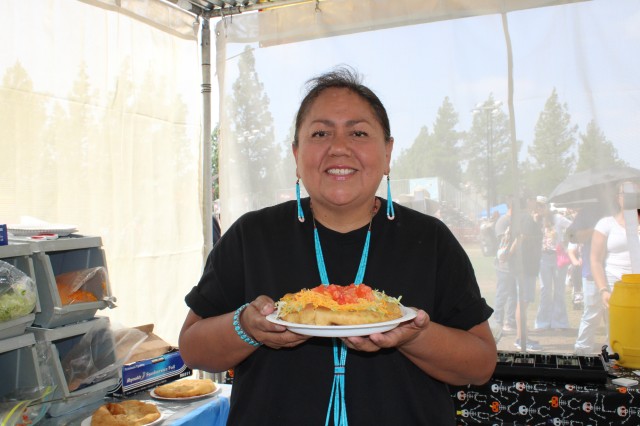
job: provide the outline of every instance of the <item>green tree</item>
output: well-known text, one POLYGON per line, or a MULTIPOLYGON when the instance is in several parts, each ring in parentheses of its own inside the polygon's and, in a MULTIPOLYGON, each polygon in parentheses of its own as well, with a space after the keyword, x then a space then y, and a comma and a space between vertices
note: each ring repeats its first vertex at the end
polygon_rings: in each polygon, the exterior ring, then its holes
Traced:
POLYGON ((474 114, 472 125, 466 136, 463 152, 468 161, 465 176, 467 182, 471 182, 476 191, 486 197, 488 204, 495 205, 513 191, 513 170, 511 166, 511 153, 512 147, 509 134, 509 120, 506 114, 502 109, 500 102, 496 102, 491 93, 487 100, 480 104, 473 110, 474 114))
POLYGON ((574 152, 576 140, 577 125, 571 125, 571 118, 566 104, 561 104, 555 87, 546 102, 544 109, 541 113, 536 124, 533 143, 528 149, 529 157, 526 181, 530 188, 541 194, 548 194, 573 171, 575 164, 575 157, 574 152))
POLYGON ((458 123, 458 115, 447 96, 438 110, 433 127, 433 133, 430 134, 428 127, 423 126, 413 143, 408 149, 403 150, 393 163, 392 174, 393 179, 407 179, 425 177, 437 177, 459 187, 461 179, 460 143, 463 137, 462 133, 454 130, 458 123))
POLYGON ((251 48, 247 46, 238 61, 239 72, 237 80, 232 85, 232 94, 228 114, 231 134, 229 140, 233 147, 228 146, 237 156, 234 160, 233 166, 243 179, 235 182, 230 182, 230 186, 236 195, 243 194, 250 202, 249 208, 254 209, 273 204, 275 197, 274 189, 277 184, 277 173, 274 166, 279 163, 279 153, 274 141, 275 137, 272 113, 269 110, 270 102, 255 68, 255 59, 251 48))
POLYGON ((579 135, 581 141, 578 145, 578 158, 575 171, 578 172, 597 167, 620 166, 629 166, 626 162, 618 158, 618 154, 614 145, 606 137, 595 121, 591 120, 587 125, 585 133, 579 135))
POLYGON ((391 168, 391 177, 394 179, 407 179, 423 177, 429 177, 426 168, 426 157, 428 154, 429 131, 427 127, 423 125, 418 135, 411 146, 403 150, 395 159, 391 168))
POLYGON ((292 145, 294 139, 295 127, 295 122, 292 122, 287 136, 280 146, 280 165, 277 169, 278 175, 277 174, 278 181, 277 190, 278 202, 295 197, 296 166, 295 159, 293 154, 292 145))
POLYGON ((436 119, 433 125, 433 134, 426 139, 425 176, 436 176, 458 187, 460 186, 462 173, 460 157, 461 145, 464 135, 455 129, 459 121, 458 115, 448 97, 446 97, 438 111, 436 119))

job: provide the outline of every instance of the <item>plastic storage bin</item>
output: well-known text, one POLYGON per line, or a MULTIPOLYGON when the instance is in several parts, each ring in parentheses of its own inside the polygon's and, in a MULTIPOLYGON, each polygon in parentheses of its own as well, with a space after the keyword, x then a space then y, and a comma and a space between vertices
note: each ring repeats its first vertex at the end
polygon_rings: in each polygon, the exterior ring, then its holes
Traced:
POLYGON ((42 418, 50 407, 50 386, 50 378, 41 368, 36 347, 36 341, 33 333, 24 333, 24 334, 0 341, 0 370, 2 374, 2 380, 0 380, 0 399, 10 399, 16 401, 15 407, 5 406, 7 411, 0 414, 0 423, 15 424, 19 419, 19 424, 31 424, 42 418), (26 406, 35 399, 41 404, 26 406))
POLYGON ((40 312, 36 313, 34 324, 44 328, 53 328, 90 319, 94 317, 98 310, 115 306, 108 280, 103 284, 99 282, 91 282, 85 289, 95 295, 98 301, 86 302, 63 305, 56 283, 56 276, 62 274, 91 268, 104 267, 106 272, 106 261, 100 237, 70 236, 70 237, 30 243, 33 254, 32 256, 40 303, 40 312))
MULTIPOLYGON (((32 259, 32 252, 30 244, 26 243, 12 243, 8 245, 0 246, 0 260, 1 260, 15 267, 23 272, 35 282, 35 274, 32 259)), ((34 323, 35 315, 40 309, 39 297, 36 300, 36 307, 32 313, 22 317, 0 323, 0 339, 3 339, 23 334, 26 328, 34 323)))
POLYGON ((97 317, 90 320, 51 329, 47 329, 36 327, 29 327, 28 331, 34 333, 36 340, 48 346, 47 351, 53 383, 55 388, 52 398, 52 404, 48 412, 50 416, 57 417, 102 400, 107 394, 117 388, 121 379, 121 367, 117 366, 115 342, 108 318, 104 317, 97 317), (68 370, 65 374, 63 362, 71 353, 75 356, 86 357, 91 360, 95 368, 91 370, 82 362, 82 368, 88 368, 85 372, 89 376, 106 369, 106 373, 97 375, 92 383, 75 388, 74 383, 68 383, 68 370), (79 347, 89 339, 91 344, 83 347, 79 353, 79 347), (89 333, 92 338, 88 339, 82 339, 89 333))

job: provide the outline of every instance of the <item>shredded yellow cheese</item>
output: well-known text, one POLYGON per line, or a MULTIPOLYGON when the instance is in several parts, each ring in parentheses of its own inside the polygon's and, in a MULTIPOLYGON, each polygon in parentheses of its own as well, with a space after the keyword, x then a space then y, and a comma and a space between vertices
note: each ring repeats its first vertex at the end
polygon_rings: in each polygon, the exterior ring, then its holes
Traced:
POLYGON ((323 307, 335 311, 370 311, 388 314, 387 304, 385 302, 396 304, 400 304, 400 297, 396 298, 388 296, 383 292, 373 290, 374 300, 370 301, 366 299, 359 298, 357 303, 350 303, 340 304, 330 296, 312 290, 304 289, 294 294, 286 296, 276 303, 278 311, 278 316, 283 316, 293 312, 299 312, 308 305, 313 305, 314 308, 323 307))

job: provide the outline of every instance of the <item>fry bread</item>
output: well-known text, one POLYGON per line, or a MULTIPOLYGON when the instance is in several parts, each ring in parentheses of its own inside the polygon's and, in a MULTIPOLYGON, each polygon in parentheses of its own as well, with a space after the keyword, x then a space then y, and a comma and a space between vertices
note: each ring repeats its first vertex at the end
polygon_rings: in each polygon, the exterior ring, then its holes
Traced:
POLYGON ((157 387, 154 389, 155 395, 166 398, 184 398, 205 395, 215 391, 216 387, 215 383, 209 379, 185 379, 177 381, 171 382, 157 387))
POLYGON ((128 400, 118 403, 108 403, 98 408, 93 414, 91 420, 91 426, 140 426, 148 424, 160 418, 161 415, 156 405, 136 400, 128 400))
POLYGON ((402 317, 399 298, 390 297, 363 284, 357 287, 353 284, 349 286, 331 285, 327 287, 319 286, 310 290, 304 289, 296 293, 285 294, 277 303, 278 309, 278 317, 285 321, 299 324, 320 325, 356 325, 376 323, 387 321, 402 317))

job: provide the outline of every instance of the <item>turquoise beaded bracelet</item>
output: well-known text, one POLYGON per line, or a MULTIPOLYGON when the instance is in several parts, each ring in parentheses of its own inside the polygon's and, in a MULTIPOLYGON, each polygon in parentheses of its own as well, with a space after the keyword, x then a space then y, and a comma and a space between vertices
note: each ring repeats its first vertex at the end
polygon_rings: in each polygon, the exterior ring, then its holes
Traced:
POLYGON ((263 344, 255 340, 248 335, 246 333, 241 326, 239 321, 240 315, 245 308, 250 304, 248 302, 237 309, 234 314, 233 319, 233 326, 236 332, 241 339, 245 342, 255 347, 259 347, 263 344))

